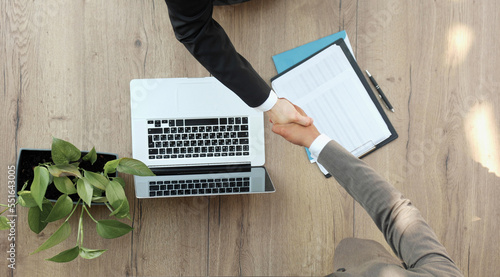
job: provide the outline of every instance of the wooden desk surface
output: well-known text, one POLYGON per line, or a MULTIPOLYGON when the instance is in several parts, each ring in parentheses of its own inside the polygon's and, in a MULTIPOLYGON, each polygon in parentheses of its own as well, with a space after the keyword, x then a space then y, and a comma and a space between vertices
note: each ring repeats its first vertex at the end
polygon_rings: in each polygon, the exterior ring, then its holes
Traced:
MULTIPOLYGON (((364 159, 403 192, 420 209, 465 276, 495 276, 500 255, 499 214, 500 184, 499 123, 500 119, 498 33, 500 26, 498 1, 426 1, 254 0, 244 4, 216 8, 214 16, 225 29, 237 48, 266 80, 277 74, 270 56, 341 30, 346 30, 361 68, 371 70, 397 111, 388 115, 399 134, 399 139, 364 159)), ((84 244, 89 248, 104 248, 110 250, 97 260, 79 260, 66 264, 56 264, 43 260, 75 245, 76 233, 58 247, 33 255, 28 255, 55 230, 54 226, 37 235, 31 233, 26 223, 27 209, 19 209, 16 230, 16 270, 8 269, 8 232, 0 232, 0 276, 76 276, 146 276, 325 275, 333 270, 334 247, 345 237, 372 238, 386 245, 381 234, 361 207, 332 179, 326 179, 307 160, 303 149, 292 145, 272 133, 266 120, 267 166, 278 190, 272 195, 136 200, 131 178, 128 189, 134 232, 115 240, 103 240, 95 234, 92 221, 87 218, 84 244)), ((2 103, 0 163, 4 176, 0 186, 0 204, 7 201, 7 167, 14 164, 20 147, 49 148, 52 136, 69 140, 82 149, 95 148, 131 157, 129 80, 136 78, 169 77, 201 77, 209 75, 174 38, 164 1, 33 1, 20 0, 0 2, 0 87, 2 103)), ((110 212, 97 208, 94 217, 103 219, 110 212)))

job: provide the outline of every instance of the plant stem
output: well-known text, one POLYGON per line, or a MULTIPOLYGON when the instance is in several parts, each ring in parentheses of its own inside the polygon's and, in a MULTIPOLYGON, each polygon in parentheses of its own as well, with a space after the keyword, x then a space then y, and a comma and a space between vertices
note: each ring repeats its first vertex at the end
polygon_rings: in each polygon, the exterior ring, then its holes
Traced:
POLYGON ((0 215, 7 211, 10 207, 8 207, 1 212, 0 211, 0 215))
POLYGON ((78 206, 81 200, 82 199, 79 199, 76 204, 72 211, 65 221, 66 222, 67 222, 74 212, 78 206))
POLYGON ((79 244, 81 247, 83 244, 83 214, 84 210, 82 207, 81 214, 79 220, 79 222, 77 234, 77 245, 79 244))
POLYGON ((114 212, 112 208, 113 207, 109 207, 111 206, 107 203, 109 202, 105 202, 105 204, 111 212, 114 212))
POLYGON ((85 205, 83 207, 91 219, 96 223, 99 223, 93 218, 88 210, 85 205))
POLYGON ((8 210, 13 208, 16 209, 19 202, 18 199, 13 205, 13 206, 6 205, 4 204, 0 204, 0 206, 6 207, 6 209, 4 209, 4 210, 0 212, 0 216, 1 215, 7 211, 8 210))
POLYGON ((80 246, 83 246, 84 233, 83 224, 83 208, 82 211, 81 215, 80 220, 82 223, 81 233, 81 237, 80 246))
POLYGON ((28 184, 28 181, 26 181, 23 185, 22 189, 20 190, 23 191, 24 191, 28 184))

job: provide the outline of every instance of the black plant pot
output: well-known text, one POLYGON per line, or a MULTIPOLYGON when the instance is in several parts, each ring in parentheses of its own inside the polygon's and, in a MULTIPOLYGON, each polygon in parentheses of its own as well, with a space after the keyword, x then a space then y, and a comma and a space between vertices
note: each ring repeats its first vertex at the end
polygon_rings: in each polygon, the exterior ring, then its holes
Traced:
MULTIPOLYGON (((19 153, 17 162, 16 173, 16 198, 18 193, 22 188, 27 180, 28 182, 26 190, 30 190, 31 183, 34 177, 34 173, 33 168, 42 163, 52 162, 51 153, 51 149, 32 149, 22 148, 19 153)), ((81 161, 79 167, 88 171, 99 172, 103 172, 104 165, 111 160, 117 159, 118 155, 110 153, 97 152, 97 161, 92 165, 87 161, 81 161)), ((55 202, 62 194, 52 183, 47 189, 45 196, 49 201, 55 202)), ((69 195, 75 204, 78 200, 78 194, 69 195)), ((82 151, 82 157, 86 155, 89 151, 82 151)), ((108 175, 111 177, 117 177, 116 173, 108 175)))

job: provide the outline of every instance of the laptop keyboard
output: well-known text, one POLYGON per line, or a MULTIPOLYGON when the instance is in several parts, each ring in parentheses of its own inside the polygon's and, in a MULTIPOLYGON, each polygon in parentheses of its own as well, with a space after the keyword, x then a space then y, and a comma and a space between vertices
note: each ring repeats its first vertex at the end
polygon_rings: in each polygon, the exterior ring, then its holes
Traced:
POLYGON ((241 193, 250 192, 250 177, 244 177, 242 178, 233 178, 211 179, 189 180, 179 180, 157 181, 153 181, 149 182, 149 193, 150 197, 163 196, 175 196, 198 195, 228 194, 233 193, 241 193))
POLYGON ((148 120, 148 143, 149 159, 167 159, 190 158, 220 157, 235 156, 250 156, 248 117, 224 117, 222 118, 178 119, 160 119, 148 120))

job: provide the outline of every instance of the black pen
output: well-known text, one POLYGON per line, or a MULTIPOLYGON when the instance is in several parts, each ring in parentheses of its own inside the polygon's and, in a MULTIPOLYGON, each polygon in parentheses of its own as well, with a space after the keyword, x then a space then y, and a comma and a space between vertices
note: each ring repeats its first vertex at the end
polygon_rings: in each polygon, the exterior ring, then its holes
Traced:
POLYGON ((368 71, 369 70, 365 70, 369 78, 379 94, 380 98, 382 98, 382 99, 386 105, 387 108, 393 112, 394 112, 394 109, 385 95, 378 84, 372 76, 368 71))

